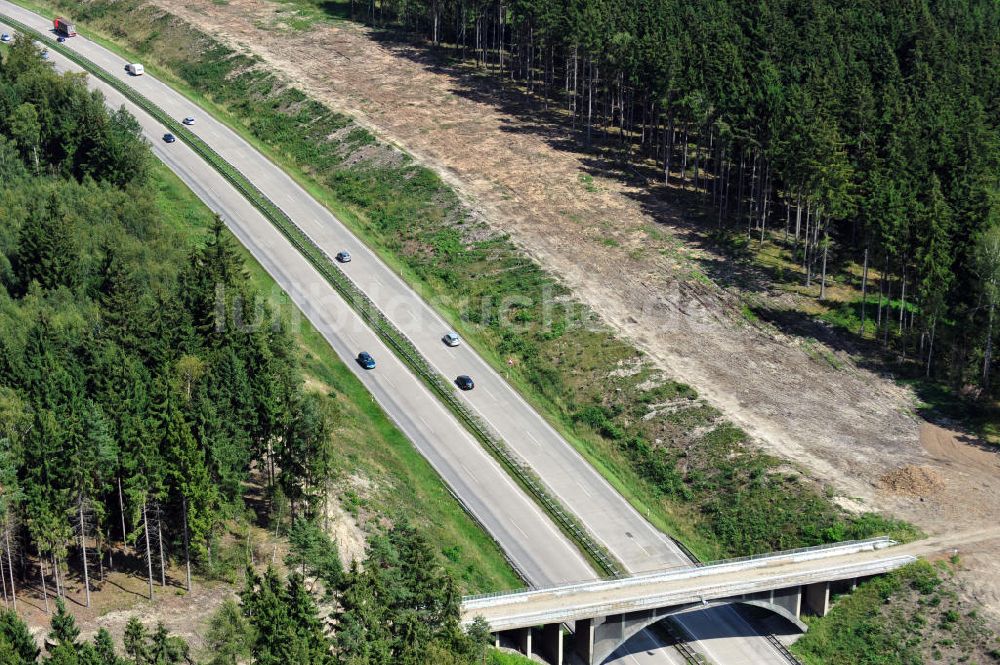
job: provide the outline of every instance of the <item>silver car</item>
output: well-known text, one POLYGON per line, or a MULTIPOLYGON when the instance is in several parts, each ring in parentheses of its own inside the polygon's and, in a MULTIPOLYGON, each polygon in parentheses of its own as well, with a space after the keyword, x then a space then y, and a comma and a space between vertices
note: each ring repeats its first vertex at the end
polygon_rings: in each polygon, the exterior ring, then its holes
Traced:
POLYGON ((457 347, 460 343, 460 338, 457 333, 453 332, 448 332, 443 336, 442 340, 447 346, 452 347, 457 347))

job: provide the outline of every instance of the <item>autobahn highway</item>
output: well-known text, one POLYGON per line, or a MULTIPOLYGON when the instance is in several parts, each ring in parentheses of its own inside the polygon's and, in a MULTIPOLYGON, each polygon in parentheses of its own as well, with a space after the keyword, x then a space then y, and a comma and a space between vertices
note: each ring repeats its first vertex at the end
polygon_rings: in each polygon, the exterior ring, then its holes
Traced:
MULTIPOLYGON (((538 586, 597 577, 577 550, 437 399, 379 339, 324 279, 251 204, 183 142, 166 145, 160 139, 166 129, 108 85, 90 76, 89 85, 101 90, 112 107, 124 105, 138 119, 157 156, 214 210, 220 213, 234 233, 267 270, 371 392, 374 398, 425 456, 467 508, 495 538, 529 583, 538 586), (370 351, 378 360, 378 369, 367 373, 352 361, 360 349, 370 351)), ((541 478, 549 490, 634 574, 688 563, 680 549, 632 508, 506 381, 469 347, 447 348, 439 340, 450 326, 400 278, 297 183, 232 130, 196 107, 192 102, 152 76, 128 77, 120 56, 82 37, 73 37, 66 45, 122 80, 175 117, 196 116, 192 130, 273 201, 331 256, 345 248, 355 257, 344 269, 441 374, 450 379, 460 374, 473 375, 478 387, 461 397, 541 478)), ((740 617, 728 608, 715 608, 678 622, 693 636, 695 645, 721 664, 781 662, 781 658, 764 638, 752 636, 740 617), (702 644, 698 627, 707 623, 718 636, 720 626, 732 625, 731 637, 702 644)), ((677 654, 648 633, 636 639, 647 647, 621 656, 622 662, 681 662, 677 654)), ((0 12, 47 34, 50 21, 10 3, 0 0, 0 12)), ((52 61, 59 68, 78 72, 77 66, 53 52, 52 61)))

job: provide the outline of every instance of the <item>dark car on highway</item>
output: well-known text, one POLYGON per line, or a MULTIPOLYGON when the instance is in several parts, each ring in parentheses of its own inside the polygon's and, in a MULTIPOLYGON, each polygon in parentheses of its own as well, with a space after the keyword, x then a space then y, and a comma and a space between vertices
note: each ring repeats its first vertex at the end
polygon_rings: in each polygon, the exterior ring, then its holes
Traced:
POLYGON ((374 369, 376 365, 374 358, 367 352, 362 351, 358 354, 357 358, 357 362, 365 369, 374 369))
POLYGON ((345 263, 350 262, 352 258, 350 252, 346 251, 341 251, 336 254, 336 259, 338 262, 345 263))
POLYGON ((458 387, 462 390, 466 391, 474 389, 474 383, 471 377, 465 375, 461 375, 456 378, 455 382, 458 387))
POLYGON ((170 133, 166 133, 163 137, 163 141, 167 143, 172 143, 176 141, 176 137, 172 134, 170 133))

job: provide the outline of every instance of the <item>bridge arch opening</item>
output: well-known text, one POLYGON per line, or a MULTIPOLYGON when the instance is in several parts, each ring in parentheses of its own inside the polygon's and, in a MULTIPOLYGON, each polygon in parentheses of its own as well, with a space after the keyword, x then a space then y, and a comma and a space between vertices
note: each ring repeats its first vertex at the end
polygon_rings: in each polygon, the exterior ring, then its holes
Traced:
MULTIPOLYGON (((740 604, 752 606, 766 610, 786 621, 797 631, 806 632, 808 626, 787 608, 770 600, 733 598, 671 607, 660 610, 613 615, 606 618, 595 630, 594 663, 603 663, 613 656, 618 657, 647 650, 643 645, 649 642, 640 635, 646 630, 660 621, 683 614, 706 610, 718 610, 740 604)), ((735 621, 746 623, 748 632, 756 634, 744 617, 740 616, 735 621)), ((720 635, 733 635, 731 626, 720 631, 720 635)), ((729 616, 727 623, 732 623, 733 617, 729 616)), ((711 618, 702 622, 714 623, 711 618)))

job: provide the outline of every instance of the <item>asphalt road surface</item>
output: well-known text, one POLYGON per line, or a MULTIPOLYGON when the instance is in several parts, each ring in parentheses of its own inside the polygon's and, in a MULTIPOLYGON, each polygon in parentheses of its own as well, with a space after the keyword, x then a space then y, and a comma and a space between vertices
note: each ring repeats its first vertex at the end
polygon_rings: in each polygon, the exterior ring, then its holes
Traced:
MULTIPOLYGON (((530 583, 540 585, 594 578, 595 574, 575 548, 441 404, 392 353, 280 233, 230 185, 181 141, 166 145, 161 138, 166 129, 105 84, 90 77, 89 84, 103 92, 113 108, 123 105, 138 119, 156 154, 201 198, 216 211, 370 390, 374 398, 427 458, 459 498, 494 537, 530 583), (363 371, 353 360, 361 349, 371 352, 379 362, 376 371, 363 371)), ((190 128, 280 207, 329 255, 346 248, 354 258, 344 269, 445 378, 467 373, 477 381, 475 390, 462 393, 462 398, 530 465, 549 488, 631 572, 651 571, 688 563, 677 546, 642 517, 498 374, 466 344, 452 349, 440 341, 449 326, 419 296, 332 215, 280 169, 235 133, 153 76, 131 77, 124 72, 124 59, 79 35, 65 44, 124 81, 178 119, 193 115, 197 122, 190 128)), ((732 638, 712 638, 713 651, 727 664, 717 643, 732 642, 734 653, 750 654, 754 662, 781 662, 781 658, 762 637, 748 637, 744 627, 732 638)), ((52 27, 49 20, 2 0, 0 11, 44 33, 52 27)), ((742 621, 732 610, 705 610, 711 625, 742 621)), ((657 662, 682 662, 672 649, 652 649, 657 662)), ((76 71, 77 67, 52 51, 50 60, 61 69, 76 71)), ((681 624, 698 639, 696 622, 684 620, 681 624)), ((650 662, 632 654, 624 654, 621 662, 650 662)))

